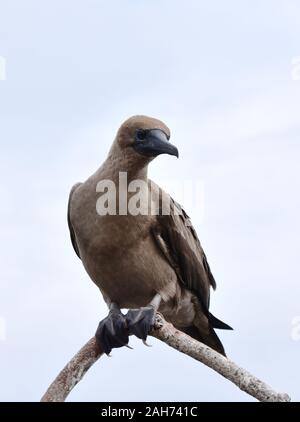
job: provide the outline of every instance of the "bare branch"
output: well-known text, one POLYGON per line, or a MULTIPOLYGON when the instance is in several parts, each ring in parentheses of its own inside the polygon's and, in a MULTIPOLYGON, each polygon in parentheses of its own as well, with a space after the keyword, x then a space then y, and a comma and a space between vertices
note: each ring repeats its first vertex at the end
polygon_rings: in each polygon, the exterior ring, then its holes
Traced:
MULTIPOLYGON (((254 397, 259 401, 270 402, 288 402, 291 400, 287 393, 279 393, 275 391, 269 386, 245 370, 241 368, 232 361, 224 357, 207 346, 176 329, 159 314, 157 314, 154 330, 151 335, 167 344, 171 347, 201 362, 214 370, 238 386, 243 391, 254 397)), ((91 366, 100 358, 103 353, 96 344, 95 338, 91 338, 86 344, 72 359, 65 367, 50 386, 41 400, 43 402, 64 402, 71 391, 82 378, 91 366)))
POLYGON ((91 366, 100 358, 103 353, 98 346, 94 337, 89 340, 62 370, 47 390, 40 402, 64 402, 71 391, 84 376, 91 366))
POLYGON ((214 370, 230 381, 237 385, 243 391, 254 397, 259 401, 266 402, 289 402, 291 399, 287 394, 274 391, 271 387, 234 363, 209 347, 188 336, 180 331, 175 329, 173 325, 165 321, 161 315, 157 313, 156 322, 156 328, 153 332, 152 335, 177 350, 201 362, 214 370))

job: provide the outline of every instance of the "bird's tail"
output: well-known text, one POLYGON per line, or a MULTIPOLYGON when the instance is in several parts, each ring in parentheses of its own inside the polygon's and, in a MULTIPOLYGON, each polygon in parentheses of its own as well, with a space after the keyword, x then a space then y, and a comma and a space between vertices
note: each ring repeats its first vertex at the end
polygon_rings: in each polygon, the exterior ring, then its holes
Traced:
POLYGON ((227 324, 220 320, 210 313, 209 314, 209 320, 212 326, 213 327, 219 329, 229 330, 233 330, 234 329, 227 324))
POLYGON ((215 332, 211 324, 209 326, 209 330, 208 334, 204 333, 201 332, 198 327, 194 326, 191 326, 183 329, 184 332, 195 339, 207 345, 208 346, 221 354, 226 357, 226 354, 223 346, 219 338, 215 332))

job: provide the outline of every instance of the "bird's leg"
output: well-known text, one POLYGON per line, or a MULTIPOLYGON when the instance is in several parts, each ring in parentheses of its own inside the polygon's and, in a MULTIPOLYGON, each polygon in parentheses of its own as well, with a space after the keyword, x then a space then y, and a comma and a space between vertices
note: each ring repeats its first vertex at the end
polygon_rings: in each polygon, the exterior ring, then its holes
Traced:
POLYGON ((126 319, 129 335, 134 335, 143 340, 145 344, 147 336, 153 327, 154 326, 155 318, 156 311, 158 310, 161 300, 161 296, 157 293, 147 307, 143 307, 138 309, 133 309, 129 310, 125 317, 126 319))
POLYGON ((127 346, 129 341, 129 334, 126 320, 119 307, 116 303, 112 302, 109 305, 109 313, 107 317, 100 322, 95 335, 97 342, 104 352, 108 355, 113 348, 118 348, 123 346, 127 346))

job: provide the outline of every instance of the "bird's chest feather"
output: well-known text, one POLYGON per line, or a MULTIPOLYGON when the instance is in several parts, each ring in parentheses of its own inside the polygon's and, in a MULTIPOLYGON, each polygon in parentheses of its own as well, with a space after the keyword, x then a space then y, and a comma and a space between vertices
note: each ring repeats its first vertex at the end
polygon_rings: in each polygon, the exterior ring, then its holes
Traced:
POLYGON ((151 232, 152 227, 157 217, 150 214, 144 215, 98 215, 96 208, 97 197, 95 186, 86 185, 82 189, 81 195, 74 198, 71 217, 76 234, 76 240, 79 247, 81 258, 86 270, 91 278, 104 294, 124 307, 133 307, 146 305, 168 280, 174 277, 173 271, 157 249, 157 246, 151 232))
POLYGON ((125 255, 131 251, 133 252, 139 248, 141 243, 149 236, 151 229, 151 218, 147 216, 111 216, 96 216, 94 222, 93 227, 89 226, 86 232, 87 233, 86 244, 89 254, 98 260, 109 258, 111 264, 121 259, 125 255), (91 230, 93 234, 89 233, 91 230))
POLYGON ((151 228, 151 218, 144 216, 103 216, 95 220, 92 236, 86 238, 85 242, 82 242, 81 251, 86 269, 92 279, 109 298, 118 302, 124 302, 124 307, 130 307, 132 298, 135 298, 138 304, 150 301, 153 293, 153 286, 152 281, 155 276, 155 269, 152 262, 153 252, 155 245, 150 232, 151 228))

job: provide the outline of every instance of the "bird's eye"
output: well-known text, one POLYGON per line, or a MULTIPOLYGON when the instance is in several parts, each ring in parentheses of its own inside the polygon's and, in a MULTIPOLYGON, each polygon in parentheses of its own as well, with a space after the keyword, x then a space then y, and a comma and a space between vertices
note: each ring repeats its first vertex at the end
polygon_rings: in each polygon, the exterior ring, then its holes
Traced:
POLYGON ((146 131, 141 129, 138 129, 136 132, 136 139, 140 140, 144 140, 146 137, 146 131))

